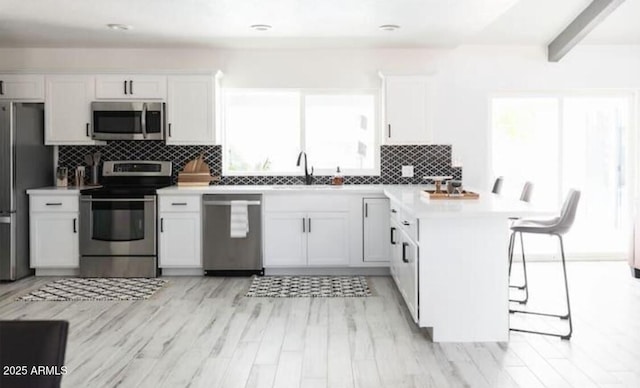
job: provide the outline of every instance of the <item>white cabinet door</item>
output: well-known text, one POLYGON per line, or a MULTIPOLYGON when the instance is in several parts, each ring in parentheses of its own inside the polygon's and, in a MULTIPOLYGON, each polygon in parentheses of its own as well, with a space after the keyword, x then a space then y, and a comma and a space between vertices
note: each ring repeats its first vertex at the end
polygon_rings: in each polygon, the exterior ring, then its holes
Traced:
POLYGON ((296 212, 275 212, 271 213, 265 213, 264 220, 264 267, 289 266, 294 267, 307 265, 307 236, 306 213, 296 212))
POLYGON ((422 144, 431 142, 430 109, 429 105, 432 101, 430 97, 433 92, 432 82, 429 77, 421 76, 387 76, 385 80, 385 102, 386 108, 385 113, 386 121, 384 131, 385 144, 422 144))
POLYGON ((415 242, 408 238, 408 236, 402 231, 401 256, 401 266, 399 279, 400 281, 400 289, 409 310, 415 322, 418 322, 418 258, 418 248, 415 242))
POLYGON ((200 213, 190 213, 166 212, 160 214, 159 253, 159 268, 197 268, 202 267, 201 242, 201 222, 200 213))
POLYGON ((78 214, 74 212, 64 213, 66 212, 54 213, 41 212, 43 213, 31 213, 30 222, 30 263, 32 268, 78 268, 79 262, 78 214))
POLYGON ((214 79, 210 76, 198 76, 185 75, 168 77, 167 118, 167 144, 180 145, 215 144, 214 111, 214 79))
POLYGON ((0 99, 23 100, 31 100, 40 101, 44 100, 44 76, 40 75, 14 75, 0 74, 0 99))
POLYGON ((349 239, 349 218, 348 213, 344 212, 308 212, 307 239, 307 246, 308 264, 311 266, 334 265, 348 265, 349 261, 349 249, 348 245, 349 239))
POLYGON ((399 279, 399 272, 401 261, 401 248, 402 244, 401 239, 401 233, 399 228, 394 219, 390 219, 390 249, 390 271, 395 282, 399 289, 400 288, 399 279))
POLYGON ((386 198, 363 198, 363 208, 363 260, 366 262, 385 262, 389 261, 389 233, 390 228, 389 221, 389 211, 390 213, 389 200, 386 198))
POLYGON ((167 77, 156 75, 100 75, 96 77, 96 99, 166 99, 166 87, 167 77))
POLYGON ((91 120, 91 102, 95 97, 95 83, 93 76, 77 75, 55 75, 46 77, 45 112, 45 145, 88 145, 97 144, 91 138, 90 130, 91 120))

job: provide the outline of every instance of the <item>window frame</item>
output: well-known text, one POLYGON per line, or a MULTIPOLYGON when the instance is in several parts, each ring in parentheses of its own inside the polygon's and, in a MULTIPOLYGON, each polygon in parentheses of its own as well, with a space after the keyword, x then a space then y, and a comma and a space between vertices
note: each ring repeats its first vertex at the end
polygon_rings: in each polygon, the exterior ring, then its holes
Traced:
MULTIPOLYGON (((293 92, 298 93, 299 101, 299 112, 300 150, 306 152, 306 136, 307 130, 305 124, 306 119, 305 110, 305 100, 306 96, 327 95, 342 95, 346 96, 369 95, 373 97, 374 105, 374 118, 373 122, 374 142, 373 152, 374 166, 370 169, 363 169, 341 168, 341 173, 345 175, 380 176, 381 118, 381 89, 369 88, 340 89, 324 88, 222 88, 220 110, 221 121, 220 141, 222 152, 222 175, 227 176, 304 176, 304 168, 302 164, 297 170, 289 171, 229 171, 229 158, 225 157, 227 150, 227 123, 225 115, 227 98, 225 93, 236 91, 243 91, 248 93, 283 92, 293 92)), ((314 175, 333 175, 336 171, 332 168, 319 168, 314 167, 314 175)), ((310 170, 313 165, 313 155, 308 155, 308 166, 310 170)), ((291 155, 293 161, 298 155, 291 155)))
MULTIPOLYGON (((626 136, 627 148, 627 169, 625 178, 628 182, 630 207, 632 209, 636 208, 635 203, 640 194, 640 171, 637 166, 640 159, 640 92, 635 89, 621 88, 619 89, 589 89, 504 91, 495 92, 488 95, 487 104, 488 117, 486 146, 489 156, 486 161, 486 171, 492 172, 495 177, 499 172, 494 170, 493 160, 494 150, 494 130, 493 126, 494 116, 493 103, 496 99, 541 98, 552 98, 558 100, 558 152, 556 156, 561 167, 564 153, 562 149, 565 124, 563 120, 565 100, 569 98, 594 98, 605 97, 624 98, 628 99, 629 114, 628 131, 626 136)), ((609 252, 578 252, 568 251, 569 259, 590 259, 602 260, 603 257, 607 257, 611 260, 621 260, 628 256, 628 252, 613 251, 609 252)), ((564 171, 560 168, 558 175, 557 207, 548 210, 555 213, 563 202, 565 193, 562 192, 564 177, 564 171)), ((546 260, 553 255, 549 253, 536 253, 527 255, 535 259, 541 259, 546 260)))

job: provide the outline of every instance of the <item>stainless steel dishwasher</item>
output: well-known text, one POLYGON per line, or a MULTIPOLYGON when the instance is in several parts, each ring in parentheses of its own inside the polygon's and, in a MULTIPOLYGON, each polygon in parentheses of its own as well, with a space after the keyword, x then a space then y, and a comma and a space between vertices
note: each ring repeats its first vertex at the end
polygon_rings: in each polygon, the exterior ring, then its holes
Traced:
POLYGON ((205 273, 209 275, 244 275, 255 274, 264 275, 264 270, 262 260, 262 194, 212 194, 203 196, 204 213, 203 224, 203 261, 205 273), (247 201, 248 219, 248 229, 247 236, 243 238, 232 238, 230 233, 231 215, 231 204, 233 200, 247 201))

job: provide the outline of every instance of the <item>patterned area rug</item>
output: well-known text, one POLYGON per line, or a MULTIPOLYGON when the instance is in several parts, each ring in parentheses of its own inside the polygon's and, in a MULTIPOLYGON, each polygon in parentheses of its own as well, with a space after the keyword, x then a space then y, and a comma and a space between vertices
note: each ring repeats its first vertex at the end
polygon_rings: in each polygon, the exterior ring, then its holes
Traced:
POLYGON ((112 301, 143 300, 148 299, 158 290, 164 286, 167 282, 166 280, 151 278, 66 278, 49 283, 38 289, 18 298, 17 301, 112 301))
POLYGON ((262 277, 254 277, 252 284, 246 295, 248 297, 367 297, 373 295, 364 276, 264 276, 262 277))

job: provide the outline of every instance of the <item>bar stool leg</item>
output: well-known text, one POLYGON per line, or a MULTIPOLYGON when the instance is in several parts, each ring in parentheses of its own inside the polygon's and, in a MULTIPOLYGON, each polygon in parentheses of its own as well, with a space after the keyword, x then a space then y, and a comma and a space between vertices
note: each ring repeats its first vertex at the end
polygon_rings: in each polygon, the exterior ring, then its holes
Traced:
MULTIPOLYGON (((520 290, 524 290, 525 294, 524 299, 508 299, 512 302, 517 302, 521 304, 526 304, 528 301, 528 295, 529 297, 527 282, 526 259, 524 249, 523 238, 523 234, 519 233, 520 236, 521 250, 523 264, 524 284, 522 285, 513 285, 509 284, 509 288, 515 288, 520 290)), ((515 234, 519 232, 512 232, 509 249, 509 278, 510 278, 512 266, 513 258, 513 254, 515 242, 515 234)))
POLYGON ((561 235, 556 235, 559 239, 561 254, 563 273, 565 292, 567 307, 567 314, 553 314, 537 312, 510 309, 509 313, 518 313, 542 316, 555 317, 565 320, 568 319, 569 325, 569 330, 567 334, 560 334, 556 333, 535 331, 515 328, 510 328, 510 331, 523 332, 527 333, 545 335, 559 337, 564 340, 568 340, 571 338, 573 329, 572 324, 570 305, 569 292, 564 249, 563 240, 561 235))

